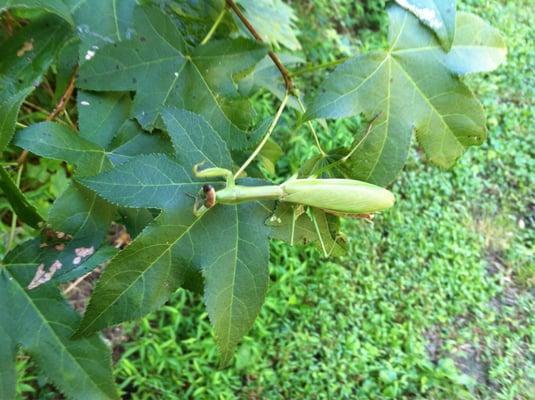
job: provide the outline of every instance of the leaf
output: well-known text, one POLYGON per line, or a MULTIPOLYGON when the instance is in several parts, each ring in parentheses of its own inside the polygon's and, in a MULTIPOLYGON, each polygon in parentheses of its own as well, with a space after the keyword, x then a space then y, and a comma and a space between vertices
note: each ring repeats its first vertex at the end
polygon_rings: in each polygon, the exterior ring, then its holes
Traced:
POLYGON ((99 146, 83 138, 66 126, 51 122, 41 122, 43 123, 34 124, 17 133, 14 139, 13 143, 18 146, 40 156, 52 159, 63 160, 77 166, 78 170, 78 175, 93 175, 99 171, 104 167, 111 167, 111 164, 107 158, 103 149, 99 146))
POLYGON ((266 221, 266 225, 271 228, 270 236, 274 239, 281 240, 292 245, 304 245, 313 243, 322 253, 325 257, 332 256, 340 256, 346 253, 341 238, 336 236, 338 229, 335 229, 334 236, 331 228, 330 217, 337 219, 333 216, 328 216, 324 211, 317 209, 312 209, 308 212, 301 206, 295 206, 282 202, 277 207, 273 213, 266 221))
POLYGON ((254 202, 238 206, 216 206, 200 217, 193 216, 193 200, 184 195, 188 191, 196 193, 205 182, 195 181, 191 176, 191 167, 204 160, 208 165, 226 166, 233 165, 225 143, 202 117, 183 110, 165 109, 162 115, 177 154, 176 160, 162 154, 137 157, 130 162, 119 165, 109 172, 90 178, 84 178, 82 182, 113 202, 128 206, 160 208, 164 210, 129 246, 112 260, 99 282, 77 334, 86 335, 107 326, 144 315, 162 305, 173 291, 182 286, 197 287, 199 282, 201 270, 205 279, 205 297, 210 318, 215 329, 216 339, 222 351, 222 362, 228 362, 237 343, 251 326, 263 301, 267 289, 269 230, 263 224, 271 209, 269 205, 254 202))
POLYGON ((97 335, 75 341, 70 338, 79 319, 78 315, 64 300, 56 288, 48 285, 29 292, 25 289, 36 271, 35 255, 39 250, 36 240, 24 244, 8 255, 0 268, 0 324, 12 340, 21 346, 35 361, 42 372, 68 397, 80 399, 118 399, 113 382, 111 367, 111 352, 97 335))
POLYGON ((82 43, 80 47, 80 61, 82 62, 98 49, 110 43, 118 42, 125 39, 129 39, 133 33, 132 25, 133 23, 133 15, 136 4, 136 0, 64 0, 73 15, 76 25, 78 35, 82 43))
POLYGON ((80 136, 104 148, 108 146, 121 127, 129 117, 131 102, 129 94, 119 93, 92 93, 79 90, 77 99, 79 116, 78 121, 80 132, 80 136))
POLYGON ((16 8, 20 8, 37 9, 52 13, 62 18, 71 25, 74 25, 73 20, 69 10, 62 1, 58 0, 0 0, 0 12, 1 12, 7 9, 16 8))
POLYGON ((281 147, 277 142, 270 138, 265 144, 262 149, 258 156, 258 160, 269 173, 270 174, 275 175, 276 173, 275 167, 277 162, 282 156, 284 153, 281 147))
MULTIPOLYGON (((377 52, 355 57, 339 66, 321 86, 317 97, 311 103, 304 118, 342 118, 364 113, 366 118, 372 122, 372 129, 355 138, 353 146, 355 150, 344 167, 353 172, 351 177, 383 185, 388 184, 399 173, 405 162, 413 131, 431 161, 445 168, 451 167, 469 146, 482 144, 486 136, 485 120, 482 107, 469 89, 449 71, 446 65, 459 57, 455 45, 448 55, 438 48, 434 36, 418 23, 416 18, 399 7, 393 6, 389 8, 390 26, 390 50, 383 52, 377 52), (436 51, 441 54, 443 58, 436 57, 436 51)), ((494 35, 477 39, 478 45, 495 42, 494 35)), ((465 43, 470 39, 460 38, 457 43, 465 43)))
MULTIPOLYGON (((16 395, 16 350, 15 341, 14 343, 0 324, 0 398, 7 400, 15 399, 16 395)), ((0 320, 6 319, 0 316, 0 320)))
POLYGON ((398 4, 415 15, 419 19, 421 23, 433 30, 445 51, 449 51, 454 40, 456 27, 456 0, 395 0, 398 4))
POLYGON ((267 287, 268 241, 269 229, 261 227, 270 209, 255 203, 249 203, 241 206, 218 206, 198 219, 194 217, 190 207, 166 211, 109 264, 99 282, 77 335, 85 335, 110 325, 142 316, 156 309, 166 301, 169 295, 186 281, 197 278, 199 271, 203 270, 206 281, 206 299, 208 311, 215 328, 216 337, 223 354, 223 362, 227 361, 240 337, 250 328, 263 301, 267 287))
POLYGON ((162 113, 167 131, 172 141, 176 156, 178 161, 187 168, 191 170, 193 166, 201 162, 205 162, 204 168, 209 167, 219 167, 228 169, 232 169, 232 160, 225 143, 218 134, 203 117, 188 111, 175 108, 167 108, 162 113))
POLYGON ((30 202, 13 181, 7 171, 2 167, 0 167, 0 187, 8 200, 15 213, 20 219, 32 227, 38 230, 40 223, 44 222, 43 219, 36 209, 30 202))
POLYGON ((92 177, 80 178, 79 182, 96 192, 111 203, 127 207, 168 209, 183 206, 187 204, 193 205, 192 199, 185 194, 192 194, 198 191, 200 183, 191 178, 191 170, 185 168, 169 156, 162 154, 140 155, 125 163, 119 165, 108 172, 92 177))
POLYGON ((167 135, 162 132, 156 132, 150 133, 143 130, 135 120, 127 120, 119 129, 117 134, 107 148, 111 151, 108 155, 114 166, 125 162, 136 156, 146 154, 164 153, 171 154, 173 153, 172 145, 167 135))
POLYGON ((57 282, 65 282, 73 280, 85 275, 97 268, 111 259, 118 254, 119 250, 113 246, 105 245, 100 247, 96 252, 85 261, 67 273, 60 276, 60 278, 55 280, 57 282))
POLYGON ((136 11, 135 26, 138 36, 134 39, 107 46, 97 51, 95 56, 81 67, 78 83, 80 88, 89 90, 136 91, 133 106, 133 114, 144 128, 151 130, 157 123, 159 113, 165 105, 173 105, 204 115, 210 123, 232 147, 244 147, 248 145, 245 130, 250 122, 251 107, 245 100, 240 99, 232 76, 250 68, 266 55, 266 49, 258 43, 242 39, 227 41, 213 41, 190 52, 184 40, 171 20, 157 9, 150 7, 145 7, 136 11))
POLYGON ((118 212, 121 218, 118 222, 119 222, 125 225, 127 231, 131 238, 134 238, 138 236, 150 222, 152 222, 154 218, 152 214, 149 210, 145 209, 134 209, 124 207, 126 208, 119 208, 118 212))
POLYGON ((72 279, 72 276, 78 276, 80 271, 86 269, 90 264, 84 264, 92 259, 104 240, 116 209, 104 201, 91 191, 75 182, 73 182, 69 187, 54 203, 50 210, 48 221, 54 231, 67 234, 73 237, 59 250, 51 249, 42 256, 40 262, 49 267, 59 260, 63 268, 56 272, 52 281, 61 282, 72 279), (88 255, 82 257, 84 253, 88 255))
POLYGON ((0 100, 0 151, 2 151, 9 143, 15 131, 15 127, 19 111, 26 97, 32 92, 33 88, 24 90, 10 97, 5 97, 5 93, 0 93, 3 96, 0 100))
MULTIPOLYGON (((108 204, 94 193, 76 183, 72 183, 66 191, 55 201, 50 210, 48 222, 55 231, 70 235, 72 239, 58 250, 52 249, 43 253, 39 261, 46 270, 57 264, 61 267, 53 276, 53 280, 63 280, 63 276, 80 267, 85 258, 78 255, 81 249, 91 249, 91 253, 95 252, 101 245, 116 209, 108 204)), ((66 127, 52 122, 43 122, 29 127, 17 133, 13 143, 43 157, 67 161, 77 166, 77 176, 93 175, 111 168, 112 164, 101 147, 81 137, 77 133, 66 127)))
POLYGON ((507 53, 507 48, 504 39, 498 31, 485 21, 473 14, 461 12, 457 14, 457 29, 455 39, 451 50, 447 53, 442 52, 437 48, 432 47, 428 50, 453 72, 461 75, 479 72, 488 72, 494 70, 505 61, 507 53))
MULTIPOLYGON (((186 206, 192 208, 193 200, 187 195, 198 192, 201 185, 198 180, 192 179, 191 172, 193 165, 203 162, 207 162, 206 166, 218 166, 224 168, 231 168, 232 164, 231 158, 225 143, 203 118, 190 112, 173 108, 166 108, 162 114, 174 147, 176 159, 162 154, 156 154, 140 156, 120 165, 108 172, 97 176, 80 179, 81 183, 100 194, 104 198, 115 204, 128 207, 142 207, 166 209, 186 206)), ((217 186, 218 180, 211 183, 217 186)))
POLYGON ((255 202, 236 206, 225 207, 219 206, 222 216, 208 225, 216 233, 203 231, 195 240, 205 244, 203 251, 211 253, 203 255, 204 260, 201 264, 206 282, 205 289, 205 299, 207 310, 215 332, 216 339, 222 354, 221 365, 228 364, 238 343, 251 327, 264 301, 268 285, 269 240, 268 242, 269 229, 263 225, 271 209, 255 202))
MULTIPOLYGON (((291 7, 280 0, 239 0, 236 2, 243 7, 245 16, 255 28, 263 40, 277 47, 280 45, 284 46, 290 50, 295 51, 300 50, 301 46, 297 38, 299 32, 295 26, 297 19, 294 11, 291 7)), ((241 22, 236 18, 236 22, 242 29, 244 35, 250 35, 246 28, 242 26, 241 22)))
POLYGON ((54 60, 56 54, 63 45, 68 37, 68 28, 55 17, 47 16, 33 21, 27 26, 19 30, 5 42, 0 45, 0 152, 9 144, 14 132, 19 110, 24 100, 40 82, 44 74, 54 60))

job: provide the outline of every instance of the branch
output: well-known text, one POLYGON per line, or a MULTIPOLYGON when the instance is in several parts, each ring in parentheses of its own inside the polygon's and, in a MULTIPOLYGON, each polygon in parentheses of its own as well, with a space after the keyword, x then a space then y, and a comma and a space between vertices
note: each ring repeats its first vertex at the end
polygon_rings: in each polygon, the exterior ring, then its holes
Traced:
MULTIPOLYGON (((76 78, 78 70, 78 66, 76 66, 73 72, 67 87, 59 102, 57 104, 53 111, 46 117, 45 121, 51 121, 55 119, 65 108, 69 101, 74 91, 76 78)), ((25 161, 29 152, 25 149, 20 155, 17 160, 17 164, 23 164, 25 161)))
MULTIPOLYGON (((264 43, 263 39, 243 13, 233 0, 226 0, 226 3, 234 12, 246 27, 255 39, 259 42, 264 43)), ((290 74, 278 57, 271 49, 268 53, 269 56, 279 70, 284 80, 286 89, 288 93, 293 93, 293 83, 290 74)))

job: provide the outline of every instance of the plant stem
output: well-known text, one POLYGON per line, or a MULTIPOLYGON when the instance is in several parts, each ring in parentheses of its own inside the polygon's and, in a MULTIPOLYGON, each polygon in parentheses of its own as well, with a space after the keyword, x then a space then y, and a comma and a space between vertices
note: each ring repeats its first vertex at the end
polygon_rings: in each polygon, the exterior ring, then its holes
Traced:
MULTIPOLYGON (((233 0, 226 0, 226 4, 229 6, 242 22, 253 36, 256 40, 263 43, 263 39, 243 13, 233 0)), ((269 56, 279 70, 282 76, 285 83, 287 93, 293 93, 293 82, 290 74, 278 57, 271 49, 268 53, 269 56)))
POLYGON ((335 60, 328 62, 316 65, 301 68, 291 72, 291 75, 294 77, 302 75, 319 70, 330 68, 338 65, 348 60, 350 58, 340 58, 342 59, 335 60))
MULTIPOLYGON (((311 121, 307 121, 307 125, 311 131, 313 137, 316 143, 316 145, 322 156, 325 157, 326 155, 325 151, 323 150, 319 140, 319 138, 315 129, 311 121)), ((299 96, 297 96, 297 100, 302 112, 305 113, 306 109, 303 104, 299 96)))
POLYGON ((270 137, 274 130, 290 97, 289 92, 286 93, 268 130, 266 134, 255 150, 240 168, 234 175, 235 180, 250 164, 256 157, 260 152, 270 137))
MULTIPOLYGON (((64 93, 58 103, 54 109, 47 117, 44 121, 51 121, 55 119, 60 113, 64 111, 74 91, 77 72, 78 72, 78 66, 76 66, 72 74, 68 85, 64 93)), ((28 156, 28 150, 24 150, 20 155, 17 160, 17 164, 23 164, 28 156)))
POLYGON ((224 6, 222 10, 220 13, 209 31, 205 37, 201 42, 200 44, 203 45, 207 43, 211 38, 215 32, 222 21, 227 10, 224 6))
MULTIPOLYGON (((9 238, 6 250, 8 252, 10 251, 14 241, 15 237, 17 221, 17 216, 13 209, 12 210, 12 218, 9 238)), ((23 169, 23 165, 20 165, 18 171, 16 183, 17 187, 20 187, 21 178, 23 169)))

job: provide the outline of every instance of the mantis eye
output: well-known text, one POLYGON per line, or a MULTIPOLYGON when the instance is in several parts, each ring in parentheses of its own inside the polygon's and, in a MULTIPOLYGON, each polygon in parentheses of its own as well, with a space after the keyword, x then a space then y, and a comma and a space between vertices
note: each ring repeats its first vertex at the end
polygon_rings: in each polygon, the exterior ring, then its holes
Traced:
POLYGON ((204 193, 206 194, 211 191, 214 190, 213 186, 208 184, 207 184, 203 186, 203 189, 202 187, 204 193))
POLYGON ((208 185, 204 185, 202 189, 204 193, 205 197, 205 208, 209 208, 213 207, 216 203, 216 194, 215 190, 212 185, 206 184, 208 185))

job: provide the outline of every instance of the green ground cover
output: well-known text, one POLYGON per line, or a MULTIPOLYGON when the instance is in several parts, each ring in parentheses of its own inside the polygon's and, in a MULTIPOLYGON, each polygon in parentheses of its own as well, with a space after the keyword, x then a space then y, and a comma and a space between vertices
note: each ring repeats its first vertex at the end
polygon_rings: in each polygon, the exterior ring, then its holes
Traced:
MULTIPOLYGON (((278 242, 272 245, 270 290, 261 315, 239 349, 233 367, 217 370, 217 351, 201 298, 180 290, 163 309, 138 322, 126 324, 121 333, 126 339, 117 350, 116 376, 126 399, 339 399, 344 398, 535 399, 535 266, 534 255, 535 195, 533 181, 535 162, 535 75, 535 31, 531 25, 535 13, 530 0, 500 1, 464 0, 459 7, 482 16, 503 32, 510 51, 507 63, 494 73, 468 80, 486 107, 490 137, 484 146, 470 150, 451 171, 443 171, 421 162, 422 154, 415 150, 404 172, 392 189, 399 199, 395 207, 376 218, 373 223, 352 220, 344 222, 350 248, 346 256, 325 261, 314 248, 295 249, 278 242)), ((381 2, 372 2, 378 9, 355 9, 352 1, 315 1, 315 7, 307 9, 309 2, 302 0, 292 4, 310 13, 310 19, 303 18, 303 43, 312 49, 308 55, 318 63, 343 55, 350 47, 380 42, 380 34, 370 43, 371 29, 382 29, 381 2), (322 29, 328 29, 330 40, 325 40, 322 29)), ((277 163, 280 171, 291 171, 313 150, 305 129, 295 132, 291 113, 277 133, 284 144, 285 157, 277 163)), ((21 397, 56 398, 54 394, 38 388, 32 363, 21 357, 18 389, 21 397)), ((327 148, 348 139, 351 123, 331 125, 336 136, 320 135, 327 148)), ((256 99, 260 113, 269 111, 273 100, 267 96, 256 99)), ((320 79, 322 71, 306 77, 307 81, 320 79)))

